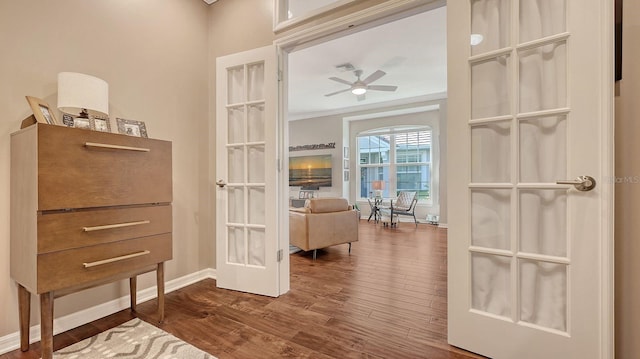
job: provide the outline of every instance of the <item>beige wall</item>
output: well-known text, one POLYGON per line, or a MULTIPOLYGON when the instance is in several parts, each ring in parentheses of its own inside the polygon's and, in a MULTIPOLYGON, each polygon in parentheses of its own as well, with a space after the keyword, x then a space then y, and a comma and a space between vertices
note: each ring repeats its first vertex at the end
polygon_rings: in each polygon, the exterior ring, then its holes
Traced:
MULTIPOLYGON (((342 116, 337 115, 318 118, 298 120, 289 122, 288 128, 289 132, 289 146, 296 146, 314 144, 324 144, 334 142, 336 147, 332 149, 310 150, 295 151, 288 154, 292 157, 318 155, 332 155, 332 187, 320 187, 317 195, 320 197, 343 197, 345 187, 348 183, 343 182, 343 147, 348 146, 348 142, 343 141, 343 123, 342 116)), ((289 187, 289 198, 298 198, 300 186, 289 187)), ((349 196, 350 203, 352 203, 353 196, 349 196)))
MULTIPOLYGON (((208 107, 207 97, 208 85, 208 6, 201 0, 120 0, 98 1, 72 0, 0 0, 0 132, 0 294, 0 337, 18 331, 16 288, 9 276, 9 134, 19 129, 20 121, 31 114, 24 95, 30 95, 43 98, 55 109, 57 98, 57 72, 70 71, 91 74, 106 80, 110 87, 110 115, 114 131, 116 117, 145 121, 150 137, 173 141, 174 259, 165 266, 167 280, 186 275, 208 266, 197 262, 201 234, 196 223, 199 209, 198 179, 203 173, 201 167, 200 144, 208 140, 206 131, 202 134, 201 129, 207 125, 208 107)), ((56 318, 128 294, 124 285, 108 285, 56 300, 56 318)), ((141 277, 140 288, 153 285, 153 273, 141 277)), ((35 299, 32 323, 38 323, 35 299)))
POLYGON ((640 144, 638 138, 640 134, 640 68, 638 60, 640 56, 640 16, 640 1, 624 1, 623 38, 623 78, 619 85, 619 94, 616 98, 616 175, 618 183, 615 188, 616 192, 615 220, 616 260, 616 317, 616 359, 637 358, 640 352, 640 342, 638 338, 640 331, 640 312, 638 308, 640 301, 640 144))

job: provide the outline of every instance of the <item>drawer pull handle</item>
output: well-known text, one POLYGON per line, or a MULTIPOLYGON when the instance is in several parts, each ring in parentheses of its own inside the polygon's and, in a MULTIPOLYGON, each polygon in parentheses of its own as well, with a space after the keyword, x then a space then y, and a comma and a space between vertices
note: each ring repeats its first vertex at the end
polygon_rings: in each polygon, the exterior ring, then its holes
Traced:
POLYGON ((149 224, 151 222, 148 220, 144 220, 142 221, 133 222, 121 223, 113 224, 97 226, 89 227, 84 227, 82 228, 84 232, 88 232, 102 230, 118 228, 133 226, 145 224, 149 224))
POLYGON ((88 142, 86 142, 85 145, 87 147, 93 147, 104 148, 122 150, 134 151, 143 152, 150 152, 150 148, 146 148, 134 147, 117 145, 107 144, 88 142))
POLYGON ((152 253, 148 250, 144 250, 144 251, 134 253, 117 257, 96 261, 95 262, 83 263, 84 268, 88 268, 106 264, 124 260, 141 256, 146 255, 152 253))

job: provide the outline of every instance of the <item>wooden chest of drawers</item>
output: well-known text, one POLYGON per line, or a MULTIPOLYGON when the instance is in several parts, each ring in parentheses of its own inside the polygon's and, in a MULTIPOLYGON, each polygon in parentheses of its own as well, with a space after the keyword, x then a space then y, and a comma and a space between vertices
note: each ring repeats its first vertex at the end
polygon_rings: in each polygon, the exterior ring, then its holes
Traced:
POLYGON ((157 271, 159 315, 162 321, 164 313, 164 261, 172 259, 172 151, 171 142, 43 124, 37 124, 12 134, 11 143, 11 276, 18 283, 20 307, 21 348, 28 351, 29 313, 30 293, 39 294, 41 304, 42 358, 51 358, 52 351, 53 299, 68 293, 121 279, 130 279, 132 309, 135 309, 136 275, 153 270, 157 271))

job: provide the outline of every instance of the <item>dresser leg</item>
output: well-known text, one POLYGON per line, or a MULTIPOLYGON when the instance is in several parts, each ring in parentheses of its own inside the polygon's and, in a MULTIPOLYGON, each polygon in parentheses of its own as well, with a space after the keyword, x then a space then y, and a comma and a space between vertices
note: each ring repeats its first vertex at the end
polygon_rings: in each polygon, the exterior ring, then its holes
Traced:
POLYGON ((164 312, 165 300, 164 296, 165 292, 164 283, 164 263, 162 262, 157 264, 157 274, 158 308, 159 323, 162 323, 164 320, 164 312))
POLYGON ((131 308, 132 312, 136 312, 137 300, 137 277, 135 276, 130 278, 129 282, 130 288, 130 300, 131 308))
POLYGON ((48 292, 40 294, 41 327, 41 351, 42 359, 53 359, 53 321, 54 301, 53 292, 48 292))
POLYGON ((18 283, 19 316, 20 336, 20 348, 23 352, 29 350, 30 308, 30 300, 31 296, 29 291, 18 283))

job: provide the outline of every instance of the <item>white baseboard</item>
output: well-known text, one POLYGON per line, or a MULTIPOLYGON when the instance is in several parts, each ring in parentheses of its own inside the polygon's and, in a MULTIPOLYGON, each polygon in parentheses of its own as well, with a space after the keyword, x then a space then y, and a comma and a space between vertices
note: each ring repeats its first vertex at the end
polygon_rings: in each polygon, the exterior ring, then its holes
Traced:
MULTIPOLYGON (((125 296, 108 302, 55 319, 53 327, 54 335, 74 328, 125 309, 129 307, 129 296, 125 296)), ((216 269, 209 268, 168 281, 165 285, 165 293, 169 293, 189 285, 208 278, 216 279, 216 269)), ((0 337, 0 355, 14 350, 20 348, 20 338, 19 331, 0 337)), ((157 287, 153 286, 137 292, 137 302, 141 303, 156 298, 157 294, 157 287)), ((40 340, 40 325, 36 325, 30 328, 30 343, 36 342, 40 340)))

